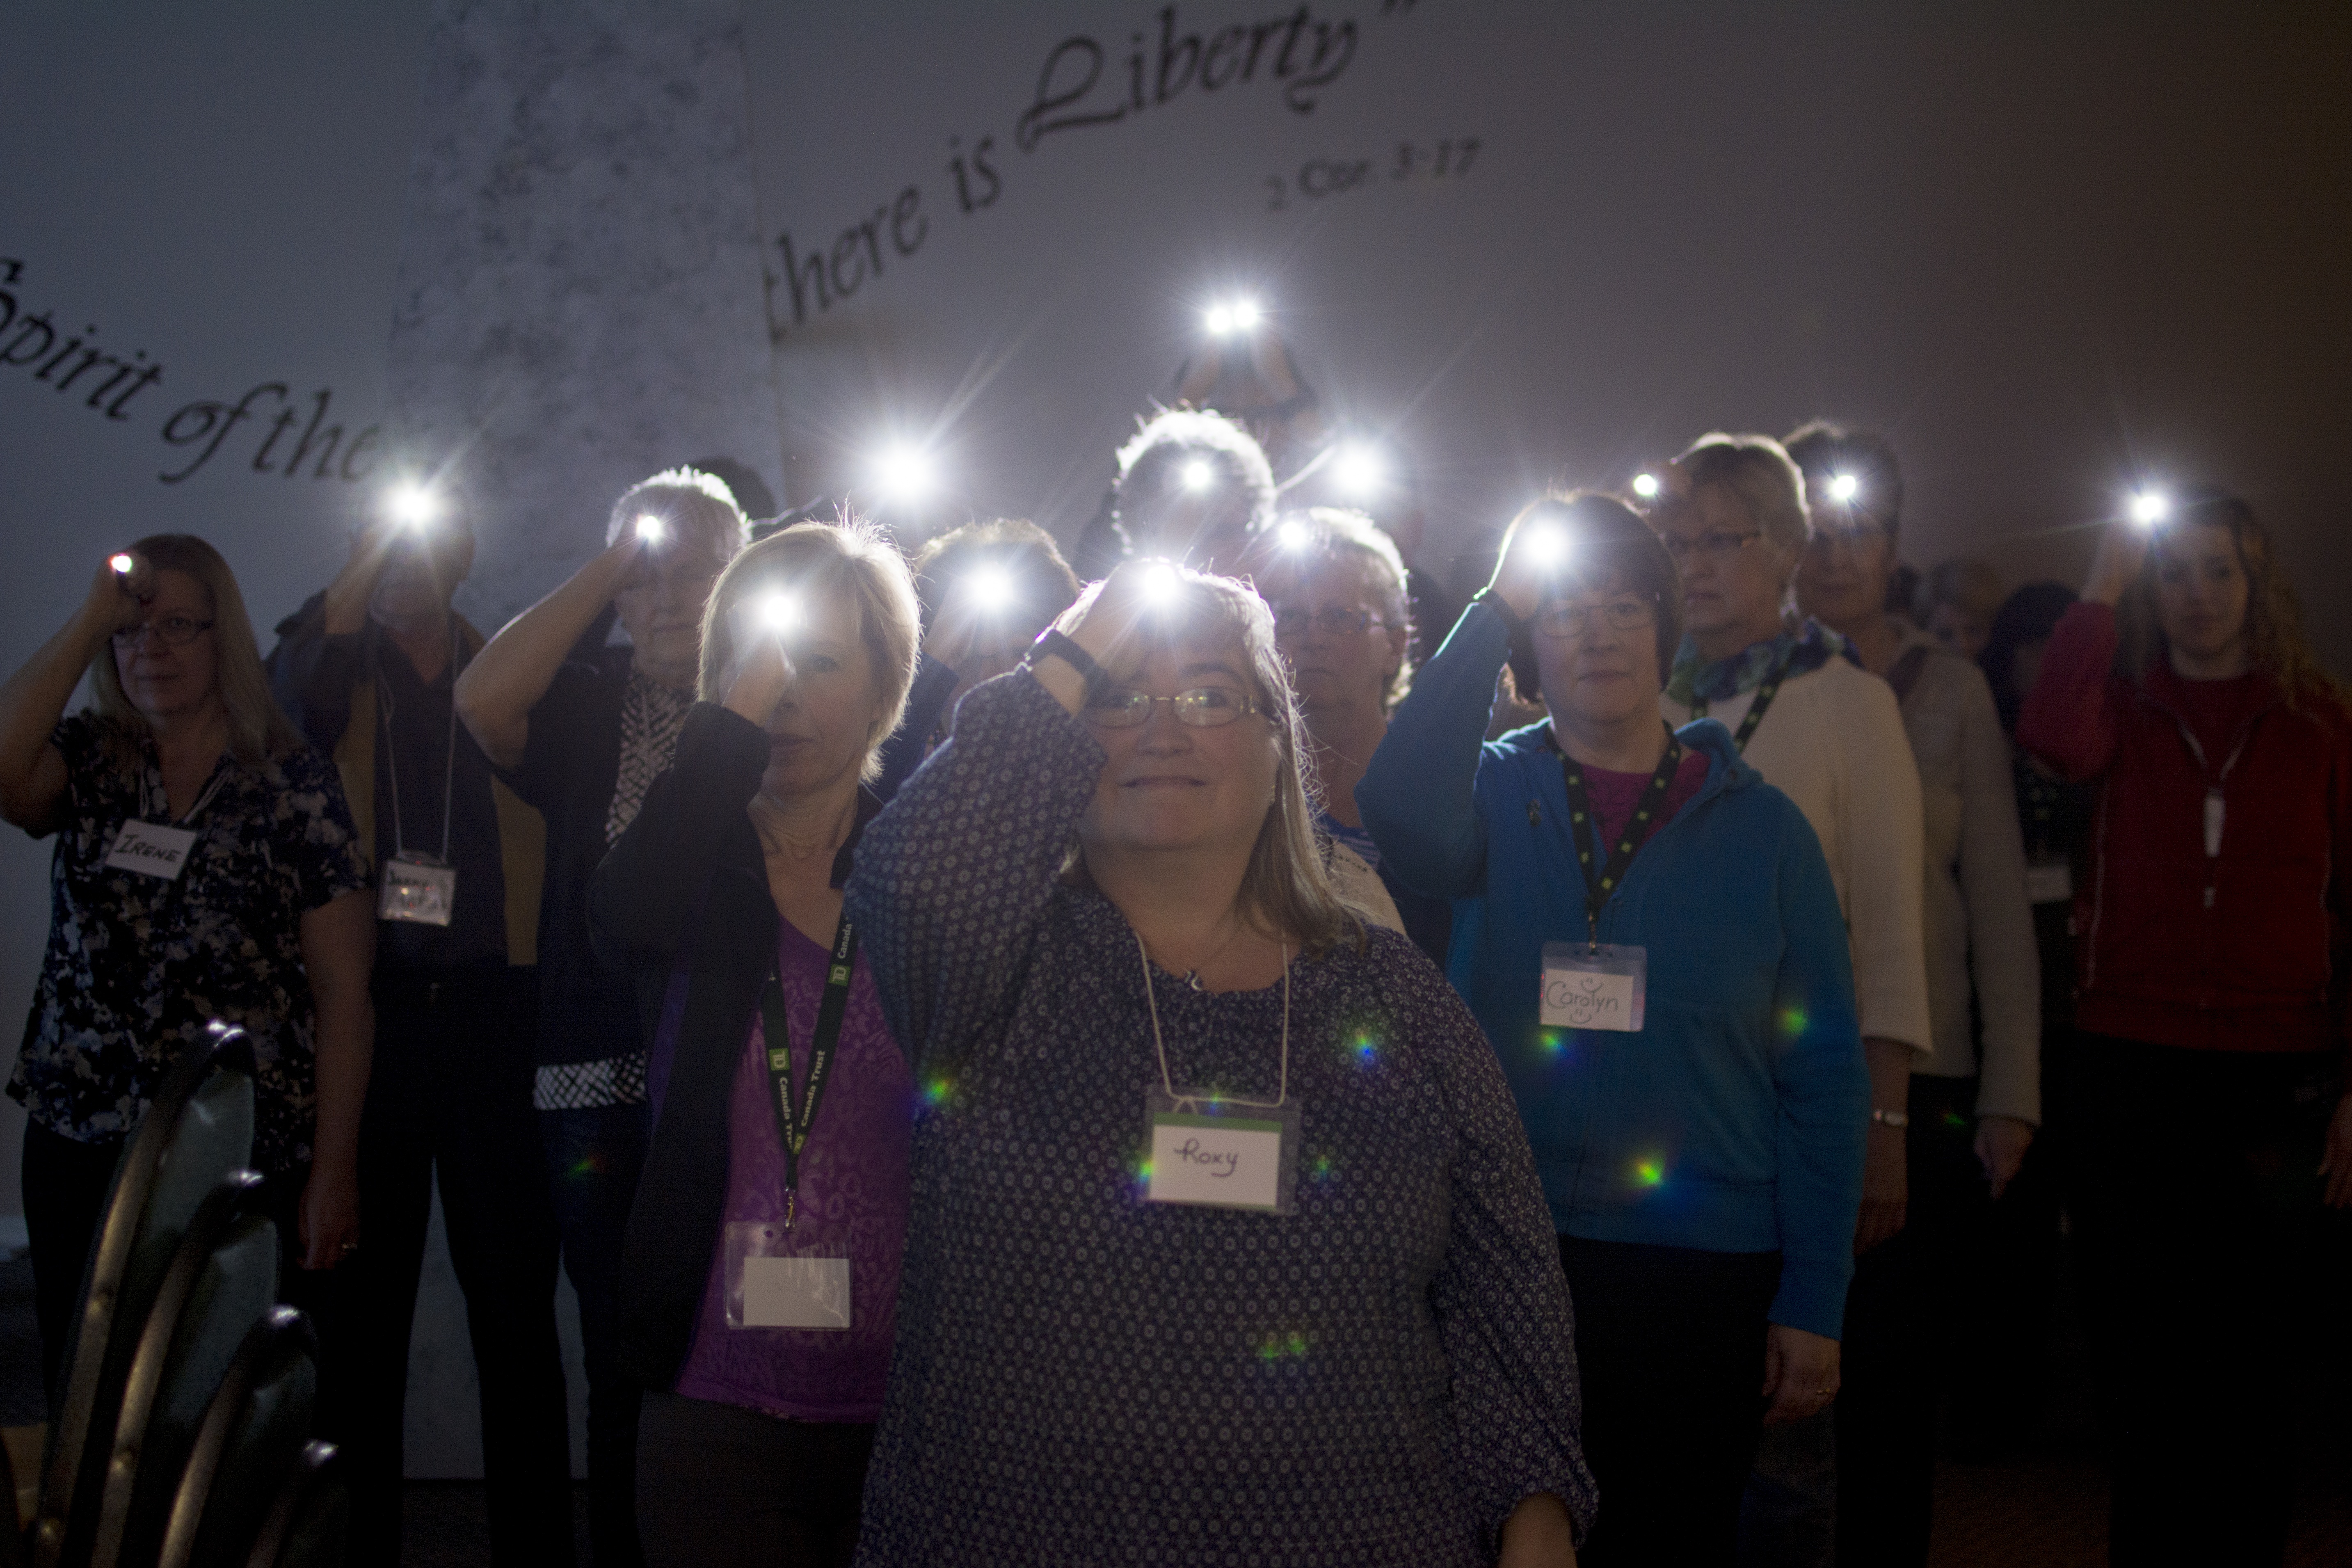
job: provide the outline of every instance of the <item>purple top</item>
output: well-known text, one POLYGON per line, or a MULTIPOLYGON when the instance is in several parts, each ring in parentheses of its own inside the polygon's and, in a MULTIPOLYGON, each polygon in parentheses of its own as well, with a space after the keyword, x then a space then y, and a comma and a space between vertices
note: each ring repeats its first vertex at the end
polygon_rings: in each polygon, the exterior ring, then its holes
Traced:
MULTIPOLYGON (((720 1233, 715 1237, 693 1343, 675 1387, 680 1395, 744 1406, 775 1416, 817 1422, 871 1423, 880 1415, 892 1341, 908 1208, 908 1159, 915 1095, 910 1069, 887 1028, 866 958, 860 952, 829 1080, 800 1163, 792 1252, 851 1258, 851 1327, 845 1331, 730 1329, 726 1321, 728 1269, 725 1226, 742 1222, 779 1226, 785 1213, 783 1153, 769 1094, 763 1027, 756 1012, 739 1060, 730 1101, 730 1173, 720 1233)), ((829 953, 787 922, 780 922, 778 963, 792 1038, 794 1094, 803 1091, 829 953)), ((649 1060, 649 1087, 658 1121, 685 1008, 687 966, 682 961, 670 985, 649 1060)))

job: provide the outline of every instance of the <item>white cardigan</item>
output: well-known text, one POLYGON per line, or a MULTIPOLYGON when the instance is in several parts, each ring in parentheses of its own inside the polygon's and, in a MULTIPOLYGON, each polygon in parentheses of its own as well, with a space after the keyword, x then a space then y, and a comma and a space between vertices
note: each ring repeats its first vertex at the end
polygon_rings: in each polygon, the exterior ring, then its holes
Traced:
MULTIPOLYGON (((1799 806, 1820 839, 1847 923, 1862 1035, 1906 1043, 1925 1055, 1933 1047, 1925 953, 1922 868, 1926 858, 1920 780, 1894 694, 1885 682, 1840 658, 1784 682, 1745 750, 1744 759, 1799 806)), ((1662 697, 1661 709, 1671 724, 1709 716, 1736 731, 1752 703, 1752 690, 1697 710, 1662 697)))

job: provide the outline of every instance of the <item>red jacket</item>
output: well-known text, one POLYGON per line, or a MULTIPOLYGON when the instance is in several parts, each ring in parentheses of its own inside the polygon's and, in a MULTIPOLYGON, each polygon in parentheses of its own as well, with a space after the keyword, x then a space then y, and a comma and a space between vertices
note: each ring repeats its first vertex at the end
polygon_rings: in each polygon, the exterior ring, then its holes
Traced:
POLYGON ((2352 845, 2352 715, 2324 698, 2291 709, 2267 680, 2252 680, 2224 754, 2200 757, 2183 700, 2189 684, 2161 661, 2137 684, 2112 673, 2118 635, 2113 608, 2084 602, 2069 610, 2053 633, 2019 724, 2018 741, 2075 782, 2104 778, 2087 872, 2075 890, 2079 1026, 2086 1030, 2168 1046, 2236 1051, 2296 1052, 2335 1049, 2347 1036, 2347 933, 2352 933, 2352 885, 2339 858, 2352 845))

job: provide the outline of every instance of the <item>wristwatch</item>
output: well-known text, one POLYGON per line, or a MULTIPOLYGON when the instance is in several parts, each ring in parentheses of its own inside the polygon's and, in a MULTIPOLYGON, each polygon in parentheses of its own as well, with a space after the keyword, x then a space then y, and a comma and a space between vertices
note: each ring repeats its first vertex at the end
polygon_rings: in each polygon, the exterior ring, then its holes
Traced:
POLYGON ((1090 702, 1108 682, 1109 678, 1100 666, 1083 647, 1055 627, 1048 626, 1034 641, 1022 662, 1022 668, 1033 673, 1037 663, 1046 657, 1058 658, 1081 677, 1087 699, 1090 702))

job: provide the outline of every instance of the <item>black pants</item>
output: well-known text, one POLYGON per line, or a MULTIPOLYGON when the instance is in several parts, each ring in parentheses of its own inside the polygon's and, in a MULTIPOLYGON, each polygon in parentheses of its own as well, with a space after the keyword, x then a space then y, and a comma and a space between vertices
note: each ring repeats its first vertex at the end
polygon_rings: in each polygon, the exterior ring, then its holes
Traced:
POLYGON ((1781 1269, 1779 1254, 1730 1254, 1562 1237, 1559 1241, 1575 1315, 1576 1347, 1583 1393, 1582 1446, 1601 1499, 1598 1520, 1578 1559, 1586 1565, 1729 1563, 1733 1556, 1741 1496, 1760 1432, 1767 1315, 1781 1269))
MULTIPOLYGON (((27 1121, 20 1169, 41 1342, 42 1371, 54 1426, 59 1399, 64 1356, 89 1258, 124 1139, 86 1143, 60 1136, 35 1121, 27 1121)), ((301 1269, 297 1211, 309 1167, 299 1167, 266 1180, 263 1198, 278 1228, 281 1246, 279 1300, 308 1313, 320 1340, 320 1386, 317 1430, 320 1436, 338 1436, 331 1403, 345 1388, 346 1300, 352 1266, 316 1273, 301 1269)))
POLYGON ((345 1436, 352 1493, 351 1562, 394 1563, 399 1559, 405 1396, 411 1334, 436 1173, 451 1259, 464 1296, 480 1394, 480 1416, 492 1560, 502 1564, 568 1564, 573 1560, 566 1397, 554 1312, 557 1237, 530 1094, 533 1072, 530 971, 447 971, 438 979, 401 972, 378 974, 376 1042, 361 1149, 362 1246, 356 1257, 353 1336, 360 1348, 345 1436))
POLYGON ((639 1105, 541 1111, 540 1119, 564 1266, 578 1298, 588 1394, 587 1429, 590 1533, 595 1568, 638 1568, 644 1560, 635 1511, 640 1384, 619 1364, 617 1289, 625 1234, 649 1137, 649 1108, 639 1105))
POLYGON ((802 1423, 777 1419, 742 1407, 648 1391, 642 1405, 638 1469, 638 1512, 648 1562, 659 1568, 695 1568, 721 1563, 761 1564, 771 1568, 845 1568, 855 1556, 863 1486, 876 1430, 872 1425, 802 1423))
POLYGON ((2328 1347, 2340 1341, 2347 1216, 2322 1205, 2315 1169, 2338 1086, 2335 1062, 2323 1058, 2187 1050, 2086 1035, 2077 1044, 2084 1076, 2084 1177, 2077 1233, 2084 1275, 2084 1315, 2113 1459, 2110 1552, 2113 1563, 2277 1564, 2283 1558, 2306 1394, 2328 1347))

